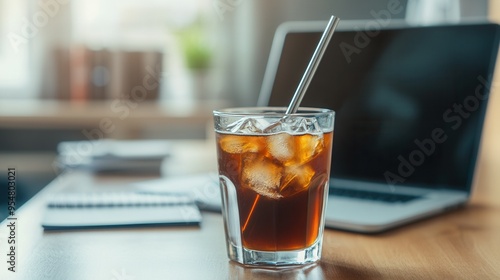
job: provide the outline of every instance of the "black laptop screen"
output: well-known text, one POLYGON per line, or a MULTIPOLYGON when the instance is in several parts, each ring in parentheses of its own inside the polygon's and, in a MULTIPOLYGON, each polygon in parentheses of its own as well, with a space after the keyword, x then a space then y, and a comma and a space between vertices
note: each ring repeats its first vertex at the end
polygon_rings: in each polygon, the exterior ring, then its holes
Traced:
MULTIPOLYGON (((498 25, 450 26, 385 30, 368 34, 361 31, 336 32, 301 105, 330 108, 336 111, 334 146, 332 162, 332 178, 361 180, 394 185, 464 189, 470 188, 475 165, 494 63, 498 46, 498 25)), ((322 32, 287 33, 269 101, 270 106, 287 106, 322 32)))

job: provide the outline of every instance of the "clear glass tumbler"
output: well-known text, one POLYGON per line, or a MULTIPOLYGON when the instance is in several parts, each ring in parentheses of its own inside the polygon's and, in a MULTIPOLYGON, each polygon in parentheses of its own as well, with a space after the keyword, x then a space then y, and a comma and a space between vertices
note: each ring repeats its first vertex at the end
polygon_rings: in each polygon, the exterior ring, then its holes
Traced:
POLYGON ((214 111, 218 166, 223 205, 222 210, 225 228, 228 255, 231 260, 247 265, 279 266, 284 265, 300 265, 314 262, 320 259, 322 246, 324 223, 324 214, 327 198, 332 149, 334 118, 334 112, 328 109, 300 108, 296 114, 285 115, 286 108, 266 107, 237 108, 214 111))

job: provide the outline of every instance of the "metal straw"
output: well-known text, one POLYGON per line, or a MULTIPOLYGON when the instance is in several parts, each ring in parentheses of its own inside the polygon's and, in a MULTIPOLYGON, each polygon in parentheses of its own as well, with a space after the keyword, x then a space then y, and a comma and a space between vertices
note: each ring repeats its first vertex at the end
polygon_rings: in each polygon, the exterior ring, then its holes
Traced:
POLYGON ((327 48, 328 44, 334 33, 336 27, 339 21, 339 18, 332 15, 327 25, 308 65, 289 105, 286 112, 286 115, 296 113, 308 87, 318 67, 322 57, 327 48))

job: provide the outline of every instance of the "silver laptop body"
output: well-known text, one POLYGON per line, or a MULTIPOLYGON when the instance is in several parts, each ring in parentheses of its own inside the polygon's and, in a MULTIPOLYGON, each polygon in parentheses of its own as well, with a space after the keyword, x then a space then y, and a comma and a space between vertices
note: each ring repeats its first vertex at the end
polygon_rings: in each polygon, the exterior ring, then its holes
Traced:
MULTIPOLYGON (((497 24, 481 23, 468 23, 452 26, 411 27, 400 21, 385 22, 369 21, 344 21, 340 23, 301 105, 334 109, 336 113, 330 188, 326 216, 326 227, 361 232, 379 232, 452 209, 465 204, 471 193, 491 80, 498 50, 499 28, 497 24)), ((327 22, 288 22, 281 25, 276 31, 258 102, 260 106, 286 106, 289 101, 327 22)))

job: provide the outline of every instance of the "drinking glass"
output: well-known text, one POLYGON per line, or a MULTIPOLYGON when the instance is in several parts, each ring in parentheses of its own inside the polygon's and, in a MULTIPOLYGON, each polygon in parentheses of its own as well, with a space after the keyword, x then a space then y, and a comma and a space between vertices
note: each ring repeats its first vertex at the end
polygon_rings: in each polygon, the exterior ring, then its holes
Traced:
POLYGON ((320 259, 322 247, 325 208, 328 195, 334 123, 334 112, 328 109, 312 108, 300 108, 295 114, 285 114, 287 108, 273 107, 254 107, 250 108, 233 108, 214 111, 214 117, 219 177, 222 196, 222 211, 224 222, 228 256, 232 260, 245 265, 262 265, 267 266, 300 265, 314 262, 320 259))

